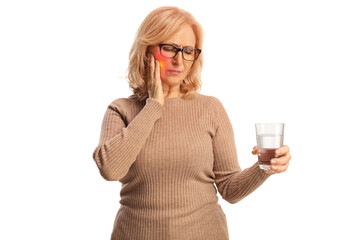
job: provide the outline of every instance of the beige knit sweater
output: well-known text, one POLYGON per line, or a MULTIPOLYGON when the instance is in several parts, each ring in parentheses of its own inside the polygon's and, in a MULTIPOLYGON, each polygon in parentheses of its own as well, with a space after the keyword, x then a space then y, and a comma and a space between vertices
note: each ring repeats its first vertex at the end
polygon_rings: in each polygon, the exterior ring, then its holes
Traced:
POLYGON ((120 193, 120 206, 115 219, 111 236, 111 240, 224 240, 229 238, 226 216, 218 202, 217 190, 227 202, 236 203, 252 192, 258 187, 270 176, 262 171, 256 163, 251 167, 241 171, 238 161, 232 126, 228 116, 222 104, 217 98, 197 93, 189 98, 170 98, 166 99, 163 107, 156 99, 148 98, 143 101, 137 101, 135 95, 114 100, 107 108, 103 121, 101 129, 100 141, 94 152, 93 157, 102 177, 110 181, 119 181, 123 184, 120 193))

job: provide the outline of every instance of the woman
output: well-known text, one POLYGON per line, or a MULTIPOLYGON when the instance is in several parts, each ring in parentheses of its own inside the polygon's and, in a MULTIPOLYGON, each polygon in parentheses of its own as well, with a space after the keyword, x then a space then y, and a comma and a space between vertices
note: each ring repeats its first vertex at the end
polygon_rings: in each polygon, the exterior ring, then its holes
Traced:
MULTIPOLYGON (((200 74, 202 63, 201 51, 203 38, 201 27, 189 13, 175 7, 161 7, 150 13, 141 25, 130 53, 129 84, 135 94, 128 97, 114 100, 108 107, 103 120, 99 144, 92 155, 102 175, 108 181, 118 181, 122 183, 120 206, 114 223, 111 240, 145 239, 149 240, 176 239, 218 240, 229 239, 226 217, 218 203, 217 190, 226 201, 236 203, 258 188, 271 174, 286 171, 290 158, 288 146, 278 149, 283 156, 277 159, 277 164, 272 166, 271 170, 261 170, 256 163, 249 168, 242 171, 238 163, 232 126, 222 103, 215 97, 203 95, 197 92, 201 85, 200 74)), ((252 154, 257 154, 257 148, 254 147, 252 154)))

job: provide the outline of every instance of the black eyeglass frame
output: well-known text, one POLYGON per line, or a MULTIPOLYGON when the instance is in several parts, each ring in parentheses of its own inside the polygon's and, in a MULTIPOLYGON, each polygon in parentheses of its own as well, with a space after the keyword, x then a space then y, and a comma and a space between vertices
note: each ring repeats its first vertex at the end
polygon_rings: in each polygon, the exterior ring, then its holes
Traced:
POLYGON ((184 60, 193 62, 197 60, 201 53, 201 49, 188 47, 181 48, 177 46, 170 44, 158 44, 158 45, 160 48, 160 53, 163 57, 170 58, 175 58, 180 51, 182 52, 182 56, 184 60), (172 57, 168 57, 164 56, 161 54, 161 50, 162 46, 166 46, 165 45, 174 47, 176 50, 176 54, 172 57), (184 54, 184 50, 187 49, 195 49, 198 53, 195 59, 193 60, 191 60, 185 59, 184 54))

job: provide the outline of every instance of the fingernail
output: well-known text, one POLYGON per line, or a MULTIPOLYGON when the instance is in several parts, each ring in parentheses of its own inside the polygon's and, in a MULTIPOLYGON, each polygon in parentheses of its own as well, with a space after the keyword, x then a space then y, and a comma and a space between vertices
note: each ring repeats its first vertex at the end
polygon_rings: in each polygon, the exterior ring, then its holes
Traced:
POLYGON ((271 162, 272 164, 276 164, 278 162, 276 160, 272 160, 271 162))
POLYGON ((280 154, 281 153, 280 150, 276 150, 276 154, 280 154))

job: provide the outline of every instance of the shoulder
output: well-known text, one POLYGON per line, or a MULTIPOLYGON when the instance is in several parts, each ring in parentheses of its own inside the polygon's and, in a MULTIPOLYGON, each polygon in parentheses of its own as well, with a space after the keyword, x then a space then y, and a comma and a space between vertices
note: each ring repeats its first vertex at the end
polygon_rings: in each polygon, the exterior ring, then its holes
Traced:
POLYGON ((144 101, 138 101, 138 100, 135 94, 133 94, 126 98, 123 98, 125 97, 115 99, 107 106, 110 108, 118 112, 126 112, 127 110, 136 108, 140 105, 144 103, 144 101))
POLYGON ((211 96, 200 94, 199 97, 204 103, 206 106, 211 116, 211 120, 214 125, 216 128, 225 123, 231 126, 230 120, 227 112, 223 104, 220 99, 214 96, 211 96))
POLYGON ((197 92, 196 96, 199 102, 200 102, 205 106, 212 112, 219 110, 217 109, 222 109, 224 108, 222 103, 218 98, 214 96, 206 95, 198 93, 197 92))
POLYGON ((202 94, 198 94, 197 97, 200 103, 201 101, 203 105, 203 106, 206 110, 210 116, 210 118, 212 125, 217 130, 220 125, 225 123, 227 126, 231 125, 228 115, 222 103, 218 97, 207 95, 202 94))

